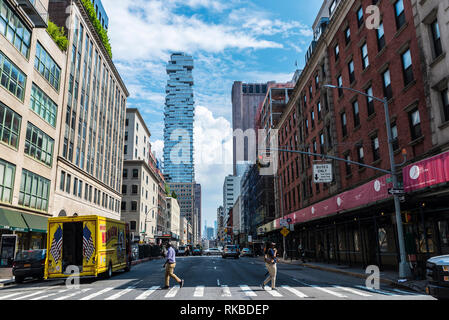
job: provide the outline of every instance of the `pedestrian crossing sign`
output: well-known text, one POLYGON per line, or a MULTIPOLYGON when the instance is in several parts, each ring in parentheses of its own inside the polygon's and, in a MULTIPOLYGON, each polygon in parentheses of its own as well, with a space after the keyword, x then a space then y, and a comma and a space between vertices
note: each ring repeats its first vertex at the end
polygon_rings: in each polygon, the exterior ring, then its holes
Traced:
POLYGON ((281 230, 281 234, 285 237, 291 232, 285 227, 281 230))

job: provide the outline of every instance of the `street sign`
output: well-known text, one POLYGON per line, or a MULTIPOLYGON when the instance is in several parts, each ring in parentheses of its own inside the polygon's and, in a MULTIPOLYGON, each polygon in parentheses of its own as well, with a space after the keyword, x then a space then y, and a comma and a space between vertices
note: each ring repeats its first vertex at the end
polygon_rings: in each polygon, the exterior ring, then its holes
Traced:
POLYGON ((293 231, 294 231, 294 224, 289 224, 289 228, 291 228, 288 230, 293 231))
POLYGON ((280 226, 283 226, 287 227, 288 226, 288 222, 287 219, 280 219, 280 226))
POLYGON ((333 180, 333 178, 332 163, 315 163, 313 166, 313 170, 314 182, 317 183, 331 183, 333 180))
POLYGON ((405 195, 405 193, 404 189, 390 189, 388 190, 389 194, 393 195, 397 195, 401 196, 405 195))
POLYGON ((285 237, 291 232, 286 228, 285 227, 281 230, 281 234, 285 237))
POLYGON ((252 236, 250 235, 248 235, 248 242, 252 242, 252 236))
POLYGON ((287 218, 287 223, 290 224, 292 223, 292 219, 291 218, 287 218))

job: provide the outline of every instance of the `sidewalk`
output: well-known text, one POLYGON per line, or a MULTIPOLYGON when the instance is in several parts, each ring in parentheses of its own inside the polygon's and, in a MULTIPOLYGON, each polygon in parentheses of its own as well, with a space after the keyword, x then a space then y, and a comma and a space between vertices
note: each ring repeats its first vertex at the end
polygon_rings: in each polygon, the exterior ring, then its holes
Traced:
MULTIPOLYGON (((365 273, 365 270, 358 267, 353 267, 342 265, 314 262, 306 260, 306 263, 303 263, 299 260, 292 260, 288 259, 284 261, 282 258, 278 258, 278 263, 294 265, 325 271, 330 272, 338 273, 354 277, 365 279, 367 278, 368 274, 365 273)), ((425 280, 409 280, 405 282, 399 282, 398 272, 392 271, 386 270, 388 271, 380 271, 380 278, 381 276, 380 282, 386 284, 400 288, 413 290, 425 294, 425 290, 427 281, 425 280)), ((260 260, 263 261, 263 257, 260 258, 260 260)))
MULTIPOLYGON (((5 286, 11 285, 15 283, 14 277, 12 274, 12 268, 0 268, 0 288, 4 287, 5 286)), ((133 266, 146 262, 153 260, 162 259, 162 257, 149 257, 144 259, 136 260, 132 261, 132 266, 133 266)))

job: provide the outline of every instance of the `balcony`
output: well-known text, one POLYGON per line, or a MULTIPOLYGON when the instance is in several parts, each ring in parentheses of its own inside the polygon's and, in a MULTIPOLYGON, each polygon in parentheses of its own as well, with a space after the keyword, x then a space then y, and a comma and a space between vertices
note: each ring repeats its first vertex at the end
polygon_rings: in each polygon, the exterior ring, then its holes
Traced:
POLYGON ((28 16, 35 26, 35 28, 47 28, 48 16, 48 11, 40 1, 41 0, 17 0, 19 5, 24 11, 28 16))

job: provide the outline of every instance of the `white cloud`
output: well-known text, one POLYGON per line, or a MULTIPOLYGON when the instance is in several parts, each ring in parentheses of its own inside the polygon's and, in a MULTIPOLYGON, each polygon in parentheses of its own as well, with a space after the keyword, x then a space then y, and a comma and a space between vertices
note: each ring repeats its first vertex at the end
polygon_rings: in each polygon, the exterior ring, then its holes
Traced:
POLYGON ((156 140, 151 144, 151 148, 154 155, 157 159, 162 160, 163 160, 163 153, 164 141, 162 140, 156 140))

